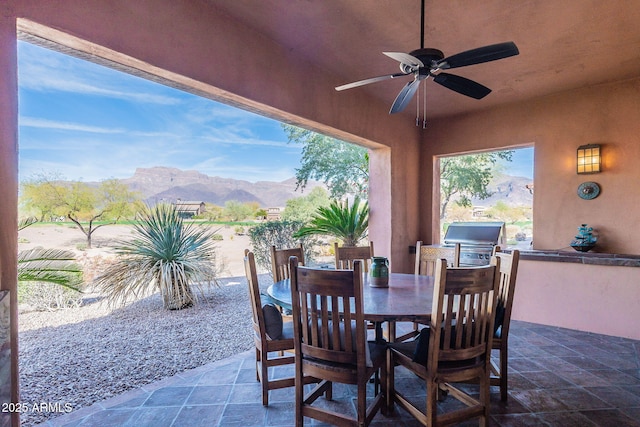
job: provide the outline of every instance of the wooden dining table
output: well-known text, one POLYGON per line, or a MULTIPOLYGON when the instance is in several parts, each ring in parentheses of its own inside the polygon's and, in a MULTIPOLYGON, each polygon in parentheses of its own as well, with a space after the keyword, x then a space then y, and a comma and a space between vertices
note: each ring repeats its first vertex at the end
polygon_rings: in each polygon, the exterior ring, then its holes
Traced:
MULTIPOLYGON (((364 319, 376 324, 376 339, 382 339, 382 324, 386 322, 388 326, 388 339, 393 341, 396 330, 396 322, 413 322, 426 323, 430 320, 433 294, 433 277, 410 274, 396 273, 390 273, 388 287, 374 287, 370 285, 370 278, 368 274, 363 274, 363 303, 364 319)), ((267 292, 274 302, 286 309, 291 309, 291 286, 289 278, 268 286, 267 292)))

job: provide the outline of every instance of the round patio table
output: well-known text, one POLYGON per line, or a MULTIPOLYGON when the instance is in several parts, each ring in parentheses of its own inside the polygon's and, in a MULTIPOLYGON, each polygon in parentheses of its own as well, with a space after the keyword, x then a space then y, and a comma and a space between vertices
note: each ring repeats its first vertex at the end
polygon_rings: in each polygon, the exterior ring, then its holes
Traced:
MULTIPOLYGON (((389 286, 385 288, 369 286, 370 280, 369 275, 364 274, 362 283, 363 293, 364 319, 376 324, 376 338, 382 338, 381 324, 387 321, 389 325, 389 336, 392 341, 395 336, 395 322, 402 321, 427 323, 430 318, 433 294, 433 277, 399 273, 391 273, 389 277, 389 286)), ((279 305, 287 309, 291 309, 291 287, 289 278, 275 283, 267 289, 268 295, 279 305)))

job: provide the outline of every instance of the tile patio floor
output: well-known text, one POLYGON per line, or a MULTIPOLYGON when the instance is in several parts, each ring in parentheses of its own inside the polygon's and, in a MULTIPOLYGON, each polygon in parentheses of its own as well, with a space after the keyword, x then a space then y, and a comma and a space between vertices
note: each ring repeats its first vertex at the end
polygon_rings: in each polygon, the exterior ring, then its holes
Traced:
MULTIPOLYGON (((514 321, 511 328, 510 345, 510 387, 508 404, 500 403, 498 387, 492 389, 491 426, 640 426, 640 341, 618 338, 523 322, 514 321)), ((250 351, 194 369, 48 421, 43 426, 133 426, 137 427, 188 426, 293 426, 294 389, 271 390, 269 407, 262 407, 259 383, 255 379, 254 352, 250 351)), ((396 387, 411 391, 417 399, 424 398, 424 385, 408 372, 396 371, 396 387)), ((398 407, 389 419, 377 413, 373 425, 401 427, 419 425, 398 407)), ((335 404, 353 408, 353 391, 350 387, 334 388, 335 404)), ((476 421, 463 425, 478 425, 476 421)), ((309 425, 321 425, 312 421, 309 425)))

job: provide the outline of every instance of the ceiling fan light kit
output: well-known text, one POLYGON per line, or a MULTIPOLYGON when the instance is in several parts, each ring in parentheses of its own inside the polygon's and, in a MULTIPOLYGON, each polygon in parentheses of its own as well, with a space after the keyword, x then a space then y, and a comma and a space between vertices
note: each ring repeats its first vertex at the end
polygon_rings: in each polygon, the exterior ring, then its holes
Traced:
MULTIPOLYGON (((482 99, 492 91, 488 87, 467 78, 443 72, 445 70, 488 62, 514 56, 520 54, 514 42, 506 42, 481 47, 461 52, 448 57, 444 56, 443 52, 437 49, 424 47, 424 32, 425 2, 422 0, 421 33, 421 48, 408 53, 396 52, 383 52, 383 54, 399 62, 400 73, 391 74, 358 81, 339 86, 334 89, 338 91, 354 88, 381 81, 408 76, 413 76, 413 80, 407 83, 401 90, 394 101, 389 112, 391 114, 398 113, 404 110, 417 91, 421 81, 431 78, 435 82, 453 91, 475 99, 482 99)), ((419 101, 418 105, 417 122, 419 121, 419 101)), ((425 92, 425 106, 426 104, 426 90, 425 92)), ((423 127, 427 126, 425 121, 423 127)))

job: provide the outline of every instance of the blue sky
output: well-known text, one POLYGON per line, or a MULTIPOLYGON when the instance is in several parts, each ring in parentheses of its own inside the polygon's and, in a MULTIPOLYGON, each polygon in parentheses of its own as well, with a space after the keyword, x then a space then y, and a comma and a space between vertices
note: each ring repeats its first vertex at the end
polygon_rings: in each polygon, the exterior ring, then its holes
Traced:
MULTIPOLYGON (((58 173, 70 180, 95 181, 111 178, 130 178, 137 167, 165 166, 198 171, 208 175, 252 181, 282 181, 294 176, 301 158, 301 146, 289 144, 279 122, 233 107, 219 103, 24 42, 18 44, 19 105, 19 142, 20 180, 27 179, 39 173, 58 173)), ((533 149, 518 150, 512 163, 506 165, 508 174, 532 177, 533 149)))

